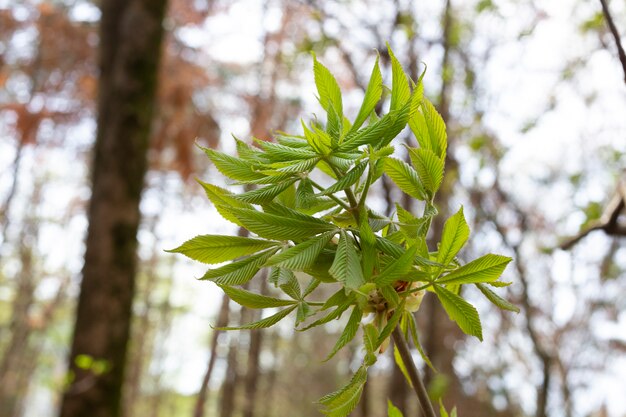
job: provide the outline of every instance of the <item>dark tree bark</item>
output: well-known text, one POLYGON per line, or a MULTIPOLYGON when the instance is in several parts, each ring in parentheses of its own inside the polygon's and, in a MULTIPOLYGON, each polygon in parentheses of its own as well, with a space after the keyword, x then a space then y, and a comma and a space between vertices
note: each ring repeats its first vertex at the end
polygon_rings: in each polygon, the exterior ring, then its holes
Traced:
POLYGON ((71 382, 64 392, 60 413, 62 417, 86 416, 109 417, 120 415, 121 396, 130 327, 132 302, 135 288, 137 233, 140 217, 139 205, 147 164, 146 160, 163 30, 162 22, 166 7, 167 0, 105 0, 101 3, 102 13, 100 36, 100 70, 98 109, 98 128, 95 147, 92 194, 88 216, 89 220, 84 267, 69 364, 71 382), (90 358, 106 365, 104 373, 78 367, 76 361, 77 357, 90 358))

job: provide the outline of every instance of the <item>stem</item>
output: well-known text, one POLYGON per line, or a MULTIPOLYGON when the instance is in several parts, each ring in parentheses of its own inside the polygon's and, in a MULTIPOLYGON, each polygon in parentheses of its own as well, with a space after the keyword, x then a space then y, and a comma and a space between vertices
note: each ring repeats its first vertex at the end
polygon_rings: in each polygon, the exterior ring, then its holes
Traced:
POLYGON ((394 342, 397 347, 406 369, 408 375, 413 386, 414 390, 417 395, 422 412, 425 417, 437 417, 429 398, 424 384, 414 363, 408 346, 402 332, 398 324, 393 331, 392 336, 394 342))

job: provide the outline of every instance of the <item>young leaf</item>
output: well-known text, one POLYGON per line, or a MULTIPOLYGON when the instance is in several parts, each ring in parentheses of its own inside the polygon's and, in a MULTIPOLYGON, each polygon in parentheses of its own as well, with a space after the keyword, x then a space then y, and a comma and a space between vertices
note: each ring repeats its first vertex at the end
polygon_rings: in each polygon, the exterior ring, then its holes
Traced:
MULTIPOLYGON (((333 310, 323 317, 315 321, 304 328, 297 330, 301 331, 305 331, 309 329, 329 322, 336 319, 339 319, 342 315, 352 304, 354 300, 353 296, 347 299, 340 304, 333 310)), ((340 291, 345 292, 342 288, 340 291)), ((321 310, 324 310, 323 306, 321 310)))
POLYGON ((311 131, 302 120, 302 125, 305 137, 309 145, 319 154, 324 155, 328 155, 331 151, 333 141, 328 134, 317 129, 315 131, 311 131), (324 134, 320 134, 321 131, 324 134))
POLYGON ((435 195, 441 184, 444 173, 444 161, 429 149, 419 149, 409 148, 409 152, 412 163, 415 168, 424 187, 429 194, 431 198, 435 195))
POLYGON ((472 305, 459 296, 439 285, 433 285, 434 290, 451 320, 455 321, 466 334, 475 336, 482 341, 482 328, 478 313, 472 305))
POLYGON ((425 98, 421 100, 421 112, 417 111, 412 114, 409 120, 409 126, 416 137, 421 148, 430 150, 442 160, 445 160, 447 141, 447 137, 445 125, 441 117, 437 112, 432 103, 425 98))
POLYGON ((236 327, 222 327, 214 328, 217 330, 238 330, 267 328, 274 325, 283 319, 287 316, 299 306, 296 304, 284 309, 273 315, 255 322, 236 327))
POLYGON ((277 266, 297 271, 303 271, 312 267, 322 250, 336 233, 337 232, 327 232, 298 244, 279 253, 270 258, 267 264, 269 266, 277 266))
POLYGON ((217 268, 208 270, 200 280, 210 280, 219 285, 241 285, 249 281, 258 271, 261 267, 279 248, 273 248, 248 257, 242 260, 233 262, 224 266, 217 268))
POLYGON ((281 267, 281 275, 285 277, 278 280, 284 282, 279 282, 280 287, 287 295, 295 300, 301 300, 301 289, 298 281, 293 271, 281 267))
POLYGON ((255 253, 263 249, 277 246, 278 242, 235 236, 207 235, 199 235, 187 241, 177 248, 165 251, 172 253, 180 253, 192 259, 208 264, 215 264, 235 259, 239 257, 255 253))
POLYGON ((328 195, 348 188, 358 181, 360 179, 368 164, 368 161, 362 161, 349 171, 334 184, 326 189, 319 194, 322 195, 328 195))
POLYGON ((375 108, 377 103, 380 101, 383 89, 381 72, 379 66, 379 57, 377 56, 370 78, 360 110, 348 134, 349 134, 358 130, 366 120, 375 108))
POLYGON ((404 311, 404 302, 403 300, 399 307, 395 309, 393 313, 382 330, 379 336, 377 343, 378 346, 382 345, 385 340, 390 337, 391 334, 397 325, 404 311))
POLYGON ((392 73, 392 88, 390 110, 391 111, 401 108, 409 101, 411 94, 408 78, 402 67, 402 66, 393 53, 388 43, 388 52, 391 59, 392 73))
POLYGON ((201 148, 211 160, 223 175, 234 180, 246 182, 252 180, 264 179, 265 175, 254 170, 254 165, 242 159, 238 158, 207 148, 201 148))
POLYGON ((402 374, 404 375, 405 379, 411 388, 413 388, 413 385, 403 360, 398 349, 396 345, 394 345, 394 359, 396 364, 399 368, 402 374))
POLYGON ((516 312, 514 313, 519 313, 520 309, 516 306, 508 301, 504 299, 499 296, 485 285, 480 283, 475 284, 479 289, 485 296, 488 300, 501 309, 516 312))
POLYGON ((250 204, 239 200, 230 192, 220 187, 210 184, 209 184, 197 179, 197 182, 203 187, 208 198, 214 205, 221 216, 225 219, 240 226, 244 225, 225 208, 229 207, 249 209, 254 209, 254 207, 250 204))
POLYGON ((341 230, 339 242, 334 261, 329 271, 334 278, 343 283, 347 288, 356 289, 365 283, 365 282, 354 240, 343 230, 341 230))
POLYGON ((512 259, 505 256, 491 254, 487 254, 451 272, 437 281, 439 284, 463 284, 472 283, 491 282, 497 280, 501 275, 507 265, 512 259))
POLYGON ((346 325, 340 337, 332 350, 329 354, 324 361, 328 361, 342 348, 354 338, 358 330, 363 314, 362 310, 357 306, 355 305, 346 325))
POLYGON ((394 406, 390 400, 388 400, 388 417, 404 417, 402 413, 398 408, 394 406))
POLYGON ((333 108, 337 115, 341 117, 343 116, 343 110, 341 92, 338 84, 334 77, 328 69, 318 61, 314 54, 314 74, 315 82, 318 92, 321 106, 328 112, 333 108))
POLYGON ((457 213, 452 216, 445 222, 443 230, 441 244, 440 242, 437 261, 443 265, 448 265, 454 258, 459 251, 464 245, 469 237, 470 232, 463 213, 463 207, 461 207, 457 213))
POLYGON ((338 147, 338 151, 342 152, 354 150, 360 146, 368 144, 373 145, 377 144, 386 133, 395 120, 388 114, 379 120, 358 131, 354 131, 346 136, 342 144, 338 147))
POLYGON ((291 162, 295 160, 306 160, 314 158, 318 156, 312 149, 300 148, 294 148, 275 143, 259 140, 256 141, 270 159, 274 162, 291 162))
POLYGON ((220 285, 220 288, 236 303, 248 308, 259 309, 277 307, 287 306, 295 304, 296 302, 292 300, 283 300, 258 294, 242 289, 225 285, 220 285))
POLYGON ((283 211, 281 215, 267 213, 249 209, 227 208, 228 212, 234 216, 245 228, 261 237, 269 239, 283 240, 302 239, 335 229, 334 225, 314 217, 295 212, 283 211), (289 216, 285 215, 289 212, 289 216))
POLYGON ((375 363, 377 359, 376 352, 378 348, 377 342, 379 333, 377 328, 373 323, 369 323, 363 326, 363 343, 366 351, 366 355, 363 363, 367 366, 371 366, 375 363))
POLYGON ((428 357, 423 349, 419 340, 415 318, 413 314, 406 312, 403 317, 407 320, 409 333, 411 336, 413 343, 418 351, 420 355, 426 364, 436 373, 438 372, 428 357))
POLYGON ((332 417, 346 417, 354 410, 359 400, 365 383, 367 378, 367 369, 365 366, 361 366, 348 384, 339 390, 323 397, 318 402, 326 407, 321 411, 327 416, 332 417))
POLYGON ((374 280, 378 287, 392 284, 405 275, 411 270, 415 256, 416 256, 417 246, 413 245, 406 250, 403 254, 388 265, 383 270, 374 280))
POLYGON ((243 193, 237 196, 237 198, 243 201, 253 204, 263 204, 268 202, 272 200, 277 196, 283 192, 296 182, 295 178, 276 184, 260 188, 243 193))
POLYGON ((388 157, 385 159, 384 166, 385 172, 392 180, 403 192, 412 197, 419 200, 426 200, 427 198, 424 188, 419 179, 417 172, 410 166, 404 162, 394 158, 388 157))

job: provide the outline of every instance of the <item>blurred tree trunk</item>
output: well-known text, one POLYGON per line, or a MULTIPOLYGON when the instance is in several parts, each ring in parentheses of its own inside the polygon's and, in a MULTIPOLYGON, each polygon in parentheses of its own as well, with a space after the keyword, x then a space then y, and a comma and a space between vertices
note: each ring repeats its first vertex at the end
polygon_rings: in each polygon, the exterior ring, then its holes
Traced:
MULTIPOLYGON (((255 400, 261 374, 259 361, 262 348, 263 338, 262 330, 250 330, 250 343, 248 352, 247 369, 245 379, 244 392, 243 417, 253 417, 258 406, 255 400)), ((268 294, 267 277, 267 273, 264 271, 260 273, 260 293, 264 295, 268 294)), ((262 317, 259 310, 255 315, 254 320, 258 320, 262 317)))
MULTIPOLYGON (((212 336, 207 369, 203 378, 200 390, 199 390, 194 408, 193 417, 204 417, 205 405, 208 395, 208 390, 209 384, 217 357, 217 349, 219 336, 222 332, 219 330, 214 330, 212 336)), ((224 327, 228 325, 229 309, 230 298, 225 294, 223 293, 221 305, 216 323, 216 327, 224 327)))
POLYGON ((119 416, 121 411, 121 397, 130 327, 133 297, 135 288, 137 232, 140 221, 139 205, 147 163, 146 159, 163 31, 162 21, 166 8, 166 0, 104 0, 101 4, 102 13, 100 31, 100 73, 98 107, 98 126, 94 156, 92 196, 88 213, 89 223, 84 267, 69 364, 70 383, 64 392, 60 413, 62 417, 87 416, 100 417, 119 416), (101 369, 90 369, 89 363, 99 364, 101 369))
POLYGON ((226 374, 222 385, 220 398, 221 398, 219 414, 220 417, 232 417, 234 413, 236 388, 238 377, 238 340, 233 337, 234 333, 230 332, 230 341, 226 366, 227 364, 226 374))
MULTIPOLYGON (((11 308, 12 314, 9 326, 9 339, 7 345, 2 353, 2 358, 0 362, 0 416, 14 417, 18 415, 22 401, 26 395, 29 375, 25 371, 26 366, 34 359, 29 355, 32 348, 31 337, 33 330, 30 319, 30 310, 35 302, 36 274, 34 270, 33 249, 32 245, 38 240, 39 224, 37 219, 28 216, 24 221, 21 232, 18 238, 19 243, 18 254, 20 265, 20 269, 16 276, 17 286, 11 308)), ((33 207, 38 207, 40 199, 41 188, 38 184, 34 191, 30 202, 33 207)))

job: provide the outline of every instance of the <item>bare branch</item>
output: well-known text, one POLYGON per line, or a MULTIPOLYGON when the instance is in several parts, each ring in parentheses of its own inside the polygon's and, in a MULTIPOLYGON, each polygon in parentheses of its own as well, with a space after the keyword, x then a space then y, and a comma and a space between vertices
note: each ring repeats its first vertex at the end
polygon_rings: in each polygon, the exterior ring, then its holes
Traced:
POLYGON ((619 58, 624 72, 624 80, 626 84, 626 53, 621 43, 621 39, 609 10, 608 3, 607 5, 606 0, 600 0, 602 7, 603 13, 608 25, 611 32, 615 40, 618 51, 619 58))

